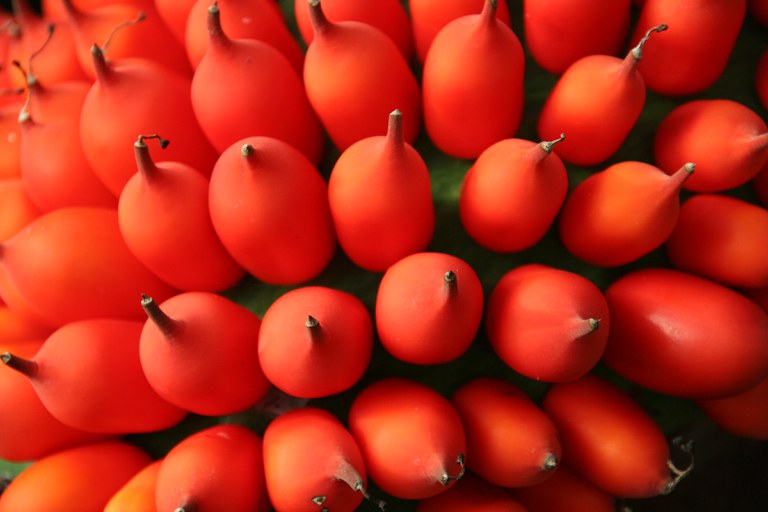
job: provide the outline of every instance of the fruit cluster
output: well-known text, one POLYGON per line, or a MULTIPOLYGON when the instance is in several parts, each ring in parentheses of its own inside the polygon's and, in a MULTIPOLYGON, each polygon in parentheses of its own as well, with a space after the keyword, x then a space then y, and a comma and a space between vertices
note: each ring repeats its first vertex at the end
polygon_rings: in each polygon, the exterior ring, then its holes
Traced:
POLYGON ((0 510, 337 512, 357 510, 610 512, 621 502, 667 495, 694 469, 693 440, 681 439, 647 407, 655 399, 704 417, 730 435, 768 441, 768 132, 768 50, 759 47, 768 25, 766 0, 523 0, 121 0, 12 0, 12 9, 0 16, 0 355, 0 460, 23 464, 0 486, 0 510))

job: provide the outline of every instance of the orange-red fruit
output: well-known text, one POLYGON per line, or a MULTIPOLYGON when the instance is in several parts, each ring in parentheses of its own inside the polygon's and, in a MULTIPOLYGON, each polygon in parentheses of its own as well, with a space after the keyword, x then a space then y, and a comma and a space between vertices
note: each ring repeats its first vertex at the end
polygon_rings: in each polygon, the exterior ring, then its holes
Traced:
POLYGON ((459 211, 462 224, 467 232, 477 243, 490 250, 503 253, 521 251, 538 243, 546 234, 563 204, 568 190, 568 177, 566 169, 560 157, 552 152, 554 145, 565 139, 561 136, 558 140, 537 143, 517 138, 502 140, 485 149, 466 173, 462 182, 459 199, 459 211))
POLYGON ((659 168, 670 174, 686 162, 691 161, 696 163, 696 174, 683 185, 685 189, 697 192, 717 192, 733 188, 748 182, 768 163, 768 126, 755 111, 736 101, 725 99, 700 99, 683 103, 671 111, 660 123, 655 133, 653 144, 654 159, 659 168))
MULTIPOLYGON (((402 1, 398 0, 380 0, 373 2, 362 2, 358 0, 323 0, 323 9, 327 17, 332 21, 352 20, 367 23, 379 29, 390 37, 400 50, 406 60, 410 62, 414 54, 414 45, 410 19, 402 1)), ((294 6, 293 10, 299 33, 305 43, 309 45, 314 37, 314 32, 307 7, 308 0, 293 0, 294 6)))
POLYGON ((0 242, 7 240, 17 233, 29 223, 41 214, 40 210, 34 203, 27 192, 21 179, 15 178, 0 179, 0 242))
POLYGON ((403 114, 403 134, 406 142, 413 143, 421 128, 421 92, 419 84, 408 63, 393 41, 377 28, 359 21, 330 21, 325 17, 320 0, 309 0, 308 7, 315 35, 306 52, 303 73, 303 78, 308 98, 335 146, 342 151, 360 139, 382 134, 383 130, 381 122, 393 109, 399 109, 403 114))
POLYGON ((439 494, 450 488, 464 473, 464 459, 466 452, 466 440, 463 426, 458 413, 449 400, 425 384, 406 378, 390 377, 370 384, 357 395, 352 403, 348 418, 348 425, 361 450, 368 474, 380 489, 396 497, 406 499, 425 499, 439 494))
MULTIPOLYGON (((408 11, 410 16, 416 52, 419 60, 422 64, 434 39, 441 29, 450 22, 462 16, 476 14, 482 10, 485 0, 408 0, 408 11)), ((496 16, 507 25, 510 25, 510 12, 506 1, 500 1, 496 10, 496 16)))
POLYGON ((329 396, 347 390, 359 380, 367 368, 370 360, 373 344, 373 327, 369 312, 363 302, 351 293, 323 286, 303 286, 284 293, 270 305, 264 315, 258 339, 258 358, 266 376, 276 387, 293 396, 307 398, 329 396))
POLYGON ((479 377, 466 382, 453 394, 451 401, 458 411, 465 429, 467 441, 467 468, 493 484, 504 487, 524 487, 537 484, 549 478, 560 464, 561 447, 557 429, 548 416, 519 388, 510 382, 499 378, 479 377))
POLYGON ((489 297, 485 319, 485 328, 492 347, 502 360, 515 371, 533 379, 548 382, 566 382, 584 375, 596 365, 604 352, 610 328, 610 317, 607 303, 600 289, 585 277, 569 271, 538 264, 526 264, 507 271, 496 284, 489 297))
POLYGON ((673 476, 668 465, 670 453, 666 438, 659 426, 647 412, 625 392, 610 382, 594 375, 587 375, 571 382, 552 385, 544 397, 542 407, 551 418, 560 433, 564 460, 581 475, 609 494, 627 498, 645 498, 669 493, 686 472, 673 476))
POLYGON ((156 482, 156 503, 158 511, 188 510, 242 512, 266 512, 268 508, 264 475, 262 439, 253 431, 237 424, 221 424, 206 428, 191 434, 172 447, 162 460, 156 482))
POLYGON ((471 473, 467 473, 447 491, 433 497, 420 500, 416 507, 416 512, 463 512, 471 510, 475 512, 530 512, 505 489, 495 485, 471 473))
POLYGON ((740 199, 722 194, 701 193, 692 196, 682 204, 678 221, 665 246, 670 263, 676 268, 701 275, 730 286, 752 288, 768 287, 768 212, 765 208, 740 199))
POLYGON ((143 315, 135 300, 143 292, 162 300, 177 292, 153 274, 135 258, 126 245, 119 230, 117 211, 113 209, 89 207, 70 207, 57 209, 42 215, 33 221, 23 230, 0 245, 0 266, 21 298, 51 326, 60 326, 72 321, 94 318, 112 318, 141 319, 143 315))
POLYGON ((139 358, 139 343, 143 322, 134 320, 116 320, 105 318, 93 318, 66 324, 49 335, 38 352, 30 359, 24 359, 13 353, 5 353, 2 357, 3 363, 25 374, 30 380, 43 404, 59 421, 76 429, 97 433, 116 434, 151 432, 165 429, 177 424, 186 416, 186 412, 161 398, 148 383, 139 358))
POLYGON ((680 206, 680 192, 683 184, 694 171, 694 164, 688 163, 671 175, 652 165, 637 161, 624 161, 612 165, 601 171, 591 175, 576 186, 566 200, 560 214, 558 229, 561 241, 574 256, 590 264, 606 267, 620 266, 635 261, 661 246, 670 235, 678 218, 680 206))
POLYGON ((109 441, 88 444, 58 451, 35 461, 16 476, 0 496, 0 512, 43 512, 53 510, 64 512, 100 512, 115 492, 147 464, 151 461, 149 455, 134 445, 121 441, 109 441))
POLYGON ((750 299, 726 286, 682 271, 662 268, 645 268, 630 272, 613 282, 606 291, 611 317, 611 328, 603 361, 616 372, 640 385, 665 394, 694 399, 717 398, 745 391, 756 385, 768 375, 768 314, 750 299))
POLYGON ((375 320, 380 341, 386 350, 396 358, 412 364, 441 364, 457 359, 469 348, 479 328, 483 312, 484 296, 481 282, 473 268, 460 258, 446 253, 432 252, 419 252, 405 257, 389 267, 382 277, 377 292, 375 308, 375 320))
POLYGON ((115 493, 109 500, 104 508, 103 512, 156 512, 155 488, 157 477, 163 459, 158 459, 150 463, 140 470, 121 487, 115 493))
POLYGON ((151 386, 164 398, 177 406, 198 414, 211 416, 236 413, 249 408, 266 395, 269 385, 258 362, 258 339, 261 320, 255 313, 225 297, 212 292, 192 291, 179 294, 165 301, 156 303, 151 297, 144 297, 141 304, 148 316, 141 331, 139 348, 141 365, 151 386))
MULTIPOLYGON (((64 424, 53 416, 38 397, 34 387, 27 377, 9 368, 0 368, 0 399, 7 414, 0 415, 0 459, 15 462, 32 461, 68 447, 103 439, 105 436, 76 429, 64 424)), ((29 338, 23 342, 9 342, 0 338, 0 352, 11 352, 23 358, 32 358, 42 345, 45 338, 37 339, 29 338)))
POLYGON ((269 137, 249 137, 234 144, 222 152, 213 169, 209 187, 209 208, 215 231, 232 257, 254 277, 270 284, 298 284, 317 276, 326 266, 336 250, 336 241, 328 200, 327 185, 319 172, 302 153, 285 142, 269 137))
POLYGON ((97 76, 83 103, 80 124, 80 136, 86 158, 96 173, 115 196, 119 196, 126 182, 136 171, 136 164, 130 146, 140 134, 158 133, 174 142, 167 148, 167 159, 187 164, 208 175, 218 154, 208 141, 199 125, 192 108, 190 86, 191 78, 177 73, 149 59, 125 59, 108 62, 102 50, 93 45, 92 53, 97 76))
POLYGON ((431 190, 429 171, 421 155, 404 139, 402 114, 398 109, 390 113, 387 134, 363 139, 348 147, 335 162, 330 175, 328 185, 329 204, 339 244, 347 256, 357 265, 367 270, 381 272, 405 256, 425 250, 432 238, 435 225, 435 213, 431 190))
POLYGON ((222 244, 214 230, 208 205, 209 180, 199 171, 181 162, 163 161, 157 163, 152 159, 144 137, 140 136, 134 144, 134 150, 138 172, 129 179, 119 198, 118 217, 121 234, 132 253, 156 275, 179 290, 186 291, 221 291, 232 287, 245 275, 245 271, 232 258, 222 244))
MULTIPOLYGON (((288 28, 283 17, 278 3, 273 0, 217 0, 217 4, 222 13, 221 23, 225 32, 233 39, 252 39, 264 42, 275 48, 287 58, 297 73, 301 73, 304 59, 304 54, 301 47, 288 28)), ((209 0, 187 0, 193 2, 187 14, 185 33, 185 46, 188 58, 193 68, 197 67, 205 54, 208 43, 207 25, 206 20, 208 8, 213 2, 209 0)))
POLYGON ((537 126, 539 137, 544 140, 552 140, 564 132, 568 137, 553 150, 566 162, 581 166, 593 166, 606 161, 618 151, 638 120, 646 101, 646 86, 637 65, 645 58, 645 51, 667 35, 661 34, 645 45, 652 33, 666 30, 666 25, 659 25, 649 29, 644 38, 623 59, 610 55, 592 55, 581 58, 567 68, 550 91, 540 112, 537 126))
POLYGON ((353 436, 335 416, 323 409, 312 407, 304 407, 281 414, 269 423, 263 435, 263 451, 266 485, 271 504, 276 512, 316 512, 322 508, 339 512, 354 512, 367 493, 365 467, 362 455, 353 436))
POLYGON ((496 17, 497 1, 486 0, 481 12, 461 17, 445 25, 433 40, 423 65, 422 80, 423 115, 426 130, 432 142, 446 154, 460 158, 475 158, 493 143, 515 135, 522 120, 524 97, 523 89, 525 61, 521 42, 511 28, 496 17))
POLYGON ((551 477, 537 485, 512 490, 512 496, 526 507, 529 512, 550 512, 554 511, 563 512, 616 512, 616 497, 604 491, 565 465, 561 465, 551 477))
POLYGON ((11 342, 21 342, 39 339, 43 339, 53 331, 53 328, 46 325, 26 316, 22 313, 16 311, 0 300, 0 342, 4 343, 11 342))
POLYGON ((709 418, 727 432, 739 436, 760 440, 768 440, 768 377, 753 387, 743 392, 717 399, 698 400, 697 404, 709 418))
POLYGON ((215 4, 208 8, 208 47, 194 73, 191 86, 192 107, 202 129, 219 153, 236 141, 249 136, 271 136, 289 143, 301 151, 315 164, 320 162, 325 146, 325 136, 319 120, 309 104, 300 75, 283 54, 266 42, 250 39, 232 39, 222 27, 219 8, 215 4))
POLYGON ((746 15, 746 0, 686 0, 671 2, 664 0, 646 0, 640 12, 631 41, 635 44, 649 27, 664 23, 670 26, 668 33, 648 48, 639 69, 649 89, 661 94, 674 96, 695 94, 704 91, 716 82, 725 69, 746 15))
POLYGON ((544 69, 555 74, 561 74, 573 63, 581 58, 591 55, 616 55, 624 49, 625 41, 630 28, 631 0, 622 0, 607 2, 599 0, 524 0, 523 5, 523 18, 526 46, 536 63, 544 69))

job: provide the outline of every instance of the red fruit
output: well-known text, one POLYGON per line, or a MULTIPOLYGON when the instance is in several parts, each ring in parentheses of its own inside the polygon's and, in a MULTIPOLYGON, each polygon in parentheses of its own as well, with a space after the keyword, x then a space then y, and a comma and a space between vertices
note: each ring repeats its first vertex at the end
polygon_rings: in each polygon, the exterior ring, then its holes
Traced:
POLYGON ((723 99, 704 99, 685 102, 674 109, 661 121, 654 135, 653 150, 655 163, 670 175, 688 160, 696 162, 696 174, 683 185, 685 189, 697 192, 714 192, 727 190, 748 182, 768 163, 768 125, 752 110, 739 102, 723 99))
POLYGON ((680 470, 672 465, 667 441, 661 429, 642 407, 623 391, 608 381, 593 375, 588 375, 568 383, 555 384, 548 390, 541 405, 555 424, 561 436, 564 460, 581 475, 609 494, 627 498, 644 498, 670 493, 683 477, 687 475, 693 467, 693 463, 686 469, 680 470))
MULTIPOLYGON (((135 299, 144 291, 161 301, 177 292, 153 274, 133 256, 123 240, 119 229, 117 212, 113 209, 89 207, 70 207, 59 209, 43 214, 14 236, 0 245, 0 267, 10 280, 11 294, 18 294, 24 303, 48 324, 57 327, 73 321, 98 318, 142 319, 142 312, 135 299)), ((1 295, 6 298, 6 285, 0 283, 1 295)))
MULTIPOLYGON (((417 56, 420 62, 424 62, 429 49, 434 39, 438 33, 445 25, 454 20, 465 15, 474 15, 482 10, 485 0, 408 0, 408 11, 410 16, 417 56)), ((496 11, 498 19, 510 26, 510 13, 506 0, 498 3, 496 11)))
POLYGON ((469 470, 498 486, 507 487, 524 487, 537 484, 549 478, 560 463, 561 448, 557 430, 548 416, 520 389, 511 383, 500 378, 480 377, 471 380, 461 386, 454 394, 451 400, 458 411, 465 429, 467 441, 467 466, 469 470))
POLYGON ((390 377, 368 385, 356 396, 349 412, 348 425, 361 450, 368 474, 383 491, 399 498, 408 499, 422 499, 434 496, 449 489, 464 473, 464 459, 466 451, 466 441, 463 426, 457 412, 448 399, 424 384, 406 378, 390 377))
POLYGON ((73 32, 77 57, 84 72, 91 79, 98 76, 99 72, 94 65, 91 50, 92 45, 103 45, 103 49, 109 48, 110 61, 116 62, 128 58, 136 58, 149 59, 156 63, 186 76, 190 75, 190 66, 185 57, 184 47, 176 40, 157 13, 153 2, 144 2, 141 6, 131 2, 117 3, 108 3, 90 8, 80 7, 72 0, 61 0, 64 7, 65 20, 73 32))
POLYGON ((349 258, 357 265, 367 270, 381 272, 405 256, 425 250, 432 238, 435 225, 435 214, 429 172, 420 154, 404 140, 402 113, 397 109, 390 113, 387 134, 365 138, 349 146, 337 159, 330 174, 328 185, 329 204, 339 244, 349 258))
POLYGON ((768 28, 768 1, 764 0, 747 0, 747 4, 748 12, 752 17, 762 25, 768 28))
POLYGON ((511 494, 517 500, 527 508, 528 512, 551 512, 556 510, 560 512, 616 512, 617 501, 614 496, 604 491, 565 465, 561 465, 548 479, 536 485, 523 488, 514 489, 511 494))
POLYGON ((0 512, 42 512, 52 510, 64 512, 100 512, 114 493, 151 461, 149 455, 136 446, 120 441, 105 441, 64 449, 37 460, 17 475, 0 496, 0 512))
POLYGON ((20 178, 9 178, 7 179, 0 179, 0 242, 5 241, 9 239, 41 214, 40 210, 36 206, 25 189, 23 183, 20 178))
POLYGON ((611 329, 603 361, 616 372, 640 385, 665 394, 694 399, 717 398, 745 391, 756 385, 768 375, 768 315, 753 301, 725 286, 681 271, 658 268, 647 268, 633 271, 617 279, 606 291, 611 317, 611 329))
POLYGON ((264 512, 268 511, 263 462, 262 439, 253 431, 237 424, 221 424, 206 428, 189 435, 173 447, 165 456, 160 466, 156 482, 156 503, 158 511, 193 511, 264 512))
POLYGON ((132 477, 119 489, 112 496, 104 508, 103 512, 156 512, 155 497, 155 486, 162 459, 158 459, 150 463, 140 470, 132 477))
POLYGON ((528 512, 526 508, 514 499, 507 490, 494 485, 475 475, 467 473, 447 491, 433 497, 420 500, 416 507, 416 512, 464 512, 470 510, 474 512, 528 512))
POLYGON ((614 164, 579 183, 567 198, 561 212, 558 225, 560 238, 567 250, 580 259, 591 264, 606 267, 619 266, 633 262, 661 246, 670 235, 677 221, 680 205, 679 196, 683 184, 693 172, 695 164, 687 163, 671 176, 654 166, 638 161, 627 161, 614 164))
POLYGON ((556 74, 561 74, 572 64, 581 58, 591 55, 617 55, 623 50, 630 26, 631 0, 621 0, 606 3, 598 0, 524 0, 523 5, 523 18, 526 45, 536 63, 547 71, 556 74))
MULTIPOLYGON (((52 415, 38 397, 34 387, 27 377, 9 369, 1 368, 0 373, 0 399, 7 414, 0 415, 0 459, 15 462, 32 461, 68 447, 104 439, 104 435, 87 432, 67 426, 52 415)), ((33 357, 43 344, 44 338, 38 339, 29 338, 25 341, 13 343, 5 340, 0 341, 0 352, 11 351, 21 357, 28 358, 33 357)))
POLYGON ((43 339, 53 331, 53 328, 46 325, 26 316, 12 309, 0 299, 0 343, 8 343, 29 341, 30 340, 43 339))
POLYGON ((322 508, 339 512, 354 512, 364 497, 376 502, 383 511, 384 503, 370 497, 366 490, 365 466, 358 446, 352 435, 335 416, 325 410, 312 407, 305 407, 283 413, 268 424, 263 437, 263 450, 265 478, 270 501, 276 512, 315 512, 322 508))
POLYGON ((666 243, 666 253, 671 263, 675 268, 704 276, 727 285, 738 287, 756 288, 768 286, 768 236, 768 209, 731 196, 701 193, 691 197, 682 204, 679 218, 674 230, 666 243))
POLYGON ((502 360, 515 371, 533 379, 548 382, 566 382, 584 375, 596 365, 604 352, 610 328, 610 317, 607 303, 598 286, 579 274, 538 264, 526 264, 508 271, 496 284, 489 298, 485 320, 485 328, 492 347, 502 360))
POLYGON ((459 198, 459 211, 462 224, 467 232, 477 243, 490 250, 498 252, 517 252, 531 247, 540 241, 549 229, 565 200, 568 189, 568 177, 566 169, 560 157, 552 153, 553 146, 563 140, 562 136, 557 140, 538 143, 516 138, 499 141, 484 150, 464 176, 459 198))
POLYGON ((470 347, 480 326, 484 299, 482 285, 476 272, 463 260, 450 254, 435 252, 420 252, 405 257, 388 268, 380 281, 376 297, 375 318, 379 339, 386 350, 396 358, 412 364, 441 364, 457 359, 470 347))
POLYGON ((373 342, 373 327, 369 312, 362 301, 348 292, 321 286, 304 286, 286 292, 270 305, 264 315, 259 335, 258 359, 268 380, 284 392, 297 397, 310 398, 329 396, 347 390, 359 380, 367 368, 371 357, 373 342))
POLYGON ((155 7, 159 16, 175 38, 180 43, 184 46, 186 45, 186 30, 189 13, 196 2, 193 0, 154 0, 155 7))
MULTIPOLYGON (((221 23, 224 31, 231 39, 254 39, 268 44, 276 49, 286 57, 298 74, 302 72, 304 53, 283 19, 279 4, 273 0, 216 0, 217 4, 222 13, 221 23)), ((185 34, 185 45, 189 62, 196 68, 206 52, 208 37, 206 19, 211 0, 194 0, 187 16, 185 34)))
POLYGON ((688 0, 673 2, 665 0, 647 0, 642 7, 631 40, 637 42, 649 27, 664 23, 669 25, 670 31, 647 49, 639 68, 648 88, 663 95, 689 95, 704 91, 708 88, 721 76, 730 57, 746 13, 746 0, 688 0))
POLYGON ((94 170, 115 196, 119 196, 126 182, 136 171, 135 158, 129 148, 139 134, 160 133, 174 142, 167 151, 168 160, 182 162, 195 168, 208 175, 218 155, 207 140, 195 117, 192 107, 190 89, 191 79, 175 72, 148 59, 124 59, 117 61, 107 61, 103 52, 94 45, 91 50, 97 77, 83 103, 80 125, 80 136, 87 159, 94 170))
MULTIPOLYGON (((188 291, 221 291, 232 287, 245 275, 245 271, 231 258, 214 231, 208 204, 209 181, 201 172, 183 163, 164 161, 156 164, 151 157, 143 136, 139 136, 134 148, 138 172, 128 180, 119 198, 118 215, 120 231, 130 251, 156 275, 179 290, 188 291)), ((161 140, 162 147, 167 141, 161 140)))
POLYGON ((697 404, 709 418, 727 432, 739 436, 760 440, 768 440, 768 377, 754 387, 743 392, 717 399, 698 400, 697 404))
MULTIPOLYGON (((360 21, 376 27, 389 36, 398 47, 406 60, 410 62, 414 54, 413 34, 411 27, 411 21, 403 3, 399 0, 381 0, 374 2, 362 2, 358 0, 323 0, 323 10, 330 21, 360 21)), ((300 36, 307 45, 311 44, 314 37, 314 32, 307 7, 307 0, 293 0, 294 6, 293 10, 300 36)))
POLYGON ((39 209, 45 212, 64 207, 88 206, 113 208, 118 204, 115 197, 96 174, 86 158, 79 134, 79 117, 64 120, 38 121, 27 109, 23 109, 18 117, 21 130, 20 165, 22 180, 29 195, 39 209))
POLYGON ((403 114, 403 133, 405 142, 413 143, 420 130, 421 122, 421 92, 420 87, 408 63, 390 38, 373 26, 357 21, 344 21, 332 22, 326 18, 319 0, 309 0, 309 11, 315 35, 306 52, 303 74, 303 78, 308 98, 335 146, 342 151, 358 140, 381 134, 381 122, 393 109, 399 109, 403 114))
POLYGON ((493 143, 513 136, 521 125, 524 102, 523 84, 525 61, 522 45, 512 29, 496 17, 497 0, 486 0, 481 13, 464 16, 445 25, 435 37, 425 58, 422 73, 422 91, 425 128, 432 142, 446 154, 460 158, 475 158, 493 143))
MULTIPOLYGON (((637 122, 645 104, 646 90, 643 78, 637 67, 645 57, 646 43, 652 33, 666 30, 668 26, 661 24, 647 30, 644 37, 623 59, 609 55, 591 55, 574 62, 560 77, 548 95, 539 115, 538 124, 538 136, 546 141, 556 138, 563 132, 567 134, 567 138, 555 147, 555 152, 566 162, 581 166, 593 166, 606 161, 618 151, 637 122)), ((661 35, 652 42, 651 47, 665 37, 661 35)))
MULTIPOLYGON (((755 87, 757 91, 758 98, 763 108, 768 109, 768 49, 765 49, 757 63, 755 71, 755 87)), ((765 2, 766 8, 766 15, 768 16, 768 1, 765 2)), ((768 24, 768 17, 766 19, 766 24, 768 24)))
POLYGON ((148 432, 163 430, 179 423, 187 413, 165 401, 149 386, 139 359, 139 340, 144 323, 132 320, 114 320, 105 318, 84 320, 67 324, 53 332, 33 358, 25 359, 14 353, 2 353, 2 362, 29 378, 43 404, 56 419, 73 428, 96 433, 117 434, 148 432))
POLYGON ((192 82, 192 106, 203 131, 219 152, 241 139, 250 136, 271 136, 289 143, 301 151, 315 164, 320 162, 326 143, 322 127, 307 98, 300 75, 280 52, 265 42, 249 39, 230 39, 222 29, 218 7, 216 3, 208 9, 208 48, 195 70, 192 82))
POLYGON ((0 104, 0 179, 15 178, 20 177, 20 128, 18 122, 18 113, 24 102, 19 90, 19 94, 13 94, 15 100, 8 103, 4 103, 0 104))
POLYGON ((757 196, 758 201, 763 205, 768 207, 768 162, 763 168, 751 181, 751 187, 757 196))
POLYGON ((148 317, 141 332, 139 349, 142 368, 151 386, 169 402, 194 413, 211 416, 237 413, 252 406, 267 394, 269 385, 258 362, 258 340, 261 321, 255 313, 223 296, 214 293, 193 291, 181 293, 157 304, 151 297, 144 296, 141 303, 148 317))
POLYGON ((298 284, 317 276, 326 266, 336 250, 336 241, 328 200, 327 185, 318 171, 302 153, 285 142, 269 137, 249 137, 234 144, 222 152, 212 172, 209 188, 209 208, 215 231, 232 257, 254 277, 270 284, 298 284))

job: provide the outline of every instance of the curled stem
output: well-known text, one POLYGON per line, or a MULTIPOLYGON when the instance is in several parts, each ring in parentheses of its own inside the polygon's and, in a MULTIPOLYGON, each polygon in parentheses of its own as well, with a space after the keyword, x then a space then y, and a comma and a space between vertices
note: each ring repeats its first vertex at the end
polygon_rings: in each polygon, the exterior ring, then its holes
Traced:
POLYGON ((694 467, 693 440, 685 440, 681 437, 676 437, 672 442, 673 446, 677 447, 689 457, 689 464, 684 468, 678 468, 672 460, 668 460, 667 464, 673 476, 663 489, 662 494, 666 495, 672 492, 680 482, 683 479, 692 471, 694 467))
POLYGON ((106 41, 101 48, 101 52, 104 53, 107 51, 108 47, 116 33, 122 29, 128 27, 133 26, 145 20, 146 16, 144 12, 140 11, 134 19, 126 21, 115 26, 108 36, 106 41))
POLYGON ((449 485, 452 480, 457 481, 463 477, 465 473, 466 469, 465 462, 465 458, 464 454, 460 454, 457 456, 456 463, 459 465, 460 469, 458 474, 454 476, 448 475, 447 473, 443 474, 440 479, 440 483, 445 486, 449 485))
POLYGON ((555 145, 561 142, 565 139, 565 134, 561 132, 559 138, 549 141, 543 141, 538 144, 546 153, 551 153, 555 145))
POLYGON ((653 32, 661 32, 667 30, 668 26, 665 24, 661 24, 654 27, 650 28, 640 40, 636 46, 630 51, 631 54, 634 59, 639 60, 642 58, 642 54, 643 48, 645 44, 648 40, 653 32))

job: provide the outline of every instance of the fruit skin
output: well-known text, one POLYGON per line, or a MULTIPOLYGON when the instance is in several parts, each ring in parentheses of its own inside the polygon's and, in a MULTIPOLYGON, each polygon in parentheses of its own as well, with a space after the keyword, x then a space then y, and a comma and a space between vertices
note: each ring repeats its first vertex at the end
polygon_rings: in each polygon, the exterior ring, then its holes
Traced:
POLYGON ((518 138, 504 139, 491 145, 481 153, 464 176, 459 194, 459 212, 462 225, 469 235, 480 245, 495 252, 516 252, 532 247, 542 239, 551 226, 565 201, 568 190, 568 174, 560 157, 553 153, 554 146, 564 140, 562 136, 559 140, 536 143, 518 138))
POLYGON ((424 123, 429 138, 442 152, 457 158, 474 159, 495 142, 515 135, 520 127, 524 105, 524 86, 525 60, 521 42, 509 26, 498 19, 495 14, 497 2, 486 0, 480 13, 461 17, 446 24, 436 35, 425 58, 422 70, 422 100, 424 123))
POLYGON ((654 165, 636 161, 621 161, 589 176, 575 187, 567 198, 559 216, 558 233, 567 250, 584 262, 603 267, 615 267, 633 262, 661 246, 671 234, 679 215, 681 187, 694 171, 694 164, 687 164, 670 177, 654 165))
POLYGON ((768 286, 768 237, 764 236, 768 231, 768 210, 755 204, 723 194, 698 193, 682 203, 678 221, 665 246, 667 256, 673 267, 703 276, 732 287, 757 288, 768 286))
POLYGON ((158 473, 162 462, 162 458, 153 461, 140 470, 117 491, 110 499, 106 505, 103 512, 156 512, 155 497, 155 486, 158 473))
POLYGON ((211 416, 238 413, 252 406, 267 394, 270 384, 261 369, 258 358, 258 341, 261 319, 247 308, 219 294, 193 291, 181 293, 157 304, 151 297, 144 297, 140 303, 150 317, 145 319, 140 332, 139 353, 142 367, 149 383, 159 395, 180 408, 202 415, 211 416))
POLYGON ((657 166, 670 175, 688 160, 696 163, 696 173, 682 185, 684 189, 695 192, 721 192, 748 183, 768 162, 768 126, 756 112, 740 102, 727 99, 699 99, 682 103, 669 112, 658 125, 653 138, 653 156, 657 166))
POLYGON ((58 451, 37 460, 16 476, 0 496, 0 512, 41 512, 53 510, 64 512, 101 512, 113 494, 133 476, 151 461, 148 454, 136 446, 123 441, 106 441, 82 445, 58 451))
POLYGON ((264 476, 262 439, 253 431, 238 424, 218 424, 192 433, 172 447, 165 456, 158 472, 156 486, 156 502, 158 511, 169 510, 192 503, 197 506, 196 510, 217 510, 235 512, 266 512, 269 508, 264 476))
POLYGON ((648 27, 663 23, 668 24, 670 28, 665 38, 659 38, 658 44, 649 46, 639 68, 649 89, 663 95, 672 96, 684 96, 703 92, 715 83, 723 73, 731 55, 746 14, 746 0, 685 0, 674 2, 662 0, 645 0, 630 41, 637 42, 648 27))
POLYGON ((605 292, 611 316, 611 330, 603 361, 621 376, 649 389, 672 396, 695 399, 717 398, 743 392, 756 385, 768 375, 768 315, 756 303, 739 293, 713 281, 682 271, 650 266, 632 271, 614 281, 605 292))
POLYGON ((382 134, 384 130, 379 122, 396 108, 403 113, 403 133, 406 142, 413 143, 420 132, 422 119, 421 88, 408 63, 392 40, 377 28, 358 21, 330 21, 324 17, 320 0, 309 0, 309 8, 315 35, 305 54, 303 78, 307 96, 331 140, 338 150, 342 151, 358 140, 382 134))
POLYGON ((768 440, 768 377, 757 385, 743 392, 717 399, 697 400, 697 405, 710 419, 727 432, 735 435, 758 440, 768 440))
POLYGON ((594 367, 603 355, 610 330, 610 314, 604 294, 595 284, 579 274, 549 266, 534 263, 519 266, 505 273, 493 288, 488 301, 485 317, 485 329, 494 352, 512 369, 532 379, 548 382, 566 382, 584 375, 594 367))
POLYGON ((511 495, 527 508, 528 512, 549 512, 557 510, 559 512, 615 512, 617 501, 614 496, 602 490, 567 466, 568 465, 560 465, 551 477, 537 485, 512 490, 511 495))
POLYGON ((380 342, 389 353, 400 360, 414 364, 443 364, 458 358, 471 346, 482 320, 484 297, 482 284, 473 268, 463 260, 450 254, 437 252, 420 252, 402 258, 387 269, 380 281, 375 302, 375 321, 380 342))
POLYGON ((451 396, 451 402, 458 411, 465 429, 467 440, 467 465, 469 470, 496 485, 510 488, 536 485, 551 477, 560 463, 561 447, 557 429, 548 416, 519 388, 510 382, 499 378, 479 377, 466 382, 451 396))
POLYGON ((360 447, 369 477, 385 492, 402 499, 422 499, 437 495, 450 488, 464 472, 463 460, 466 449, 465 433, 459 415, 448 399, 423 383, 403 377, 386 377, 367 386, 357 394, 352 403, 347 420, 349 429, 360 447))
POLYGON ((575 61, 589 55, 617 55, 623 48, 630 28, 631 0, 623 0, 604 2, 597 0, 524 0, 523 5, 523 16, 526 46, 537 64, 551 73, 561 74, 575 61))
POLYGON ((326 410, 314 407, 302 407, 279 415, 268 424, 263 437, 264 463, 266 483, 272 506, 279 512, 317 512, 319 504, 337 512, 354 511, 362 501, 365 490, 365 465, 359 448, 352 435, 336 417, 326 410))
POLYGON ((471 473, 466 473, 458 482, 445 492, 433 497, 420 500, 416 507, 416 512, 462 512, 470 510, 477 512, 528 512, 527 508, 524 507, 511 496, 507 489, 496 486, 481 478, 471 473))
POLYGON ((292 396, 304 398, 315 398, 333 395, 351 388, 362 376, 368 367, 373 347, 373 323, 365 304, 356 296, 348 292, 324 286, 303 286, 291 290, 278 297, 268 308, 264 315, 259 332, 258 347, 258 359, 267 379, 278 388, 292 396))
POLYGON ((209 208, 214 228, 222 243, 233 258, 254 277, 271 285, 296 285, 316 277, 327 265, 336 251, 336 240, 328 199, 327 184, 318 171, 302 153, 286 142, 270 137, 257 136, 245 138, 231 145, 220 154, 212 171, 209 187, 209 208))
POLYGON ((646 411, 626 393, 610 382, 590 373, 572 382, 555 384, 546 393, 542 402, 542 407, 552 420, 560 433, 563 451, 563 459, 578 473, 611 495, 628 498, 644 498, 666 494, 671 491, 677 480, 672 478, 667 462, 671 458, 666 438, 660 428, 646 411))
POLYGON ((359 140, 343 151, 334 164, 328 180, 328 199, 335 230, 340 247, 354 263, 364 269, 375 272, 384 272, 388 267, 407 255, 425 250, 431 241, 435 226, 435 210, 432 195, 429 171, 422 157, 404 138, 402 113, 397 109, 389 114, 387 133, 359 140))

